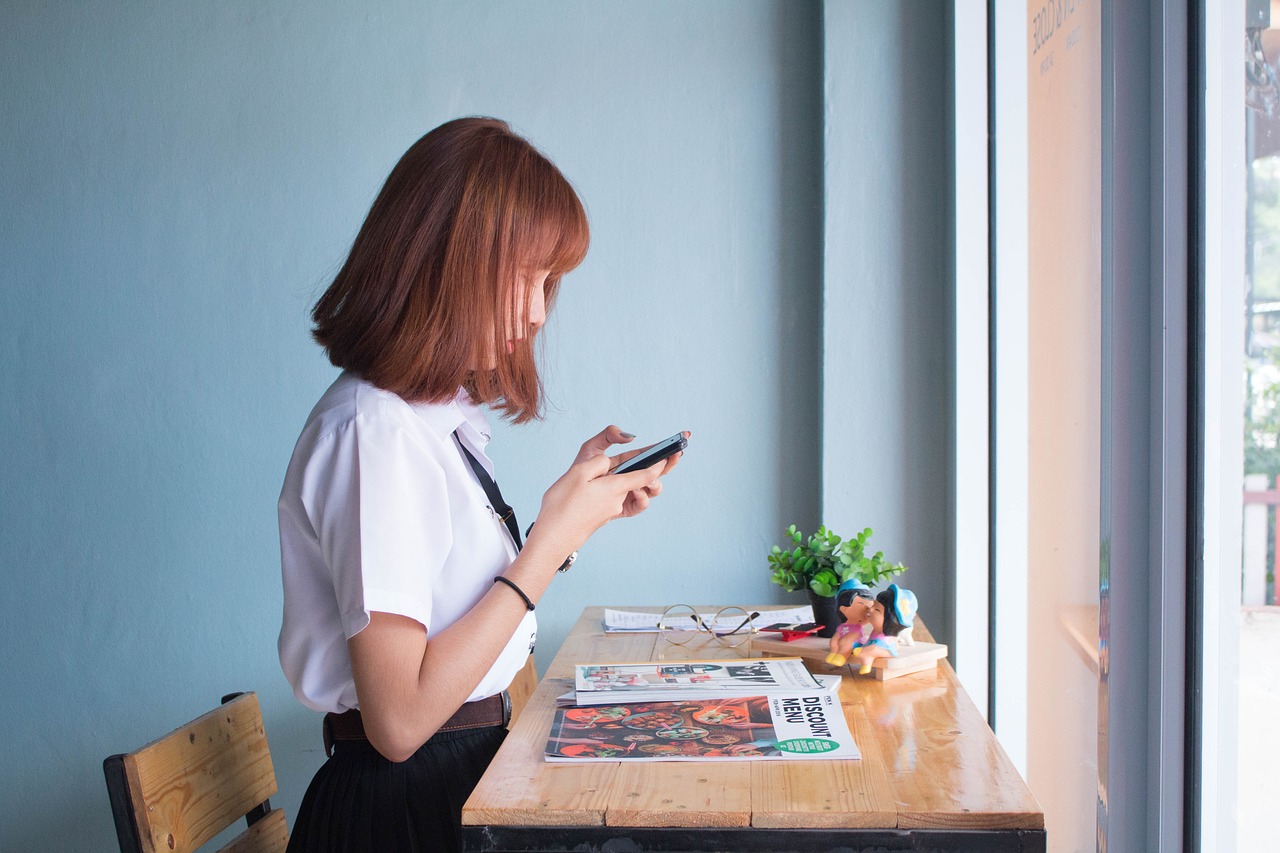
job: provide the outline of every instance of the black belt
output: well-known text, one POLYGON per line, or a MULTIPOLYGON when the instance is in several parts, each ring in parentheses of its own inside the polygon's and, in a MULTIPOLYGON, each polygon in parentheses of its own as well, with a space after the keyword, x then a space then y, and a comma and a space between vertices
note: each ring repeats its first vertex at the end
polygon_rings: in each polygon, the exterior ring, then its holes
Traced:
MULTIPOLYGON (((483 699, 463 704, 437 731, 439 733, 509 725, 511 712, 509 693, 504 691, 499 694, 483 699)), ((323 723, 323 734, 326 755, 332 756, 334 744, 340 742, 367 741, 361 715, 357 708, 340 714, 326 713, 323 723)))

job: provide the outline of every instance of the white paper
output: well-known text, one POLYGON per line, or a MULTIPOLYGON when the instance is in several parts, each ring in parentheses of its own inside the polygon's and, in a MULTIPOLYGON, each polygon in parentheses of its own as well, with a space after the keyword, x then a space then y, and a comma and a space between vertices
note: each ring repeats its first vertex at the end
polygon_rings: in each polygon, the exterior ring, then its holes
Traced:
MULTIPOLYGON (((604 629, 606 633, 635 632, 657 632, 661 613, 620 610, 606 608, 604 614, 604 629)), ((794 623, 813 622, 814 618, 811 606, 805 605, 796 607, 774 610, 762 610, 755 621, 756 626, 777 623, 794 623)), ((699 611, 699 617, 709 624, 716 614, 717 610, 699 611)))

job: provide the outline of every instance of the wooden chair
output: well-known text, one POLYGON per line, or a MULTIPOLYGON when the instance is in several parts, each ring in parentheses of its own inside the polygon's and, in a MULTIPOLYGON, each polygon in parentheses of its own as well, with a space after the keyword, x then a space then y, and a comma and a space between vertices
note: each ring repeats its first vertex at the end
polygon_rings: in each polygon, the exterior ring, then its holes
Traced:
POLYGON ((278 790, 256 693, 228 694, 221 706, 132 753, 109 756, 103 764, 121 851, 125 853, 163 853, 193 851, 244 816, 249 826, 219 853, 277 853, 286 849, 288 833, 283 810, 272 808, 268 798, 278 790))

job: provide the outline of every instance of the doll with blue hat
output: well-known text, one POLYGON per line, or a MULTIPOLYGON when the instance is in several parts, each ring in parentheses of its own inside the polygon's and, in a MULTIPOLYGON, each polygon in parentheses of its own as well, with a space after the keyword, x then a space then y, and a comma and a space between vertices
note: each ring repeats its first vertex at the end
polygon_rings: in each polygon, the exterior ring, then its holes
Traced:
POLYGON ((835 666, 843 666, 851 655, 859 660, 859 674, 869 674, 876 658, 897 656, 899 642, 905 645, 913 643, 911 635, 918 604, 915 594, 894 584, 874 597, 866 586, 856 581, 846 581, 838 591, 837 604, 846 621, 832 638, 826 662, 835 666))

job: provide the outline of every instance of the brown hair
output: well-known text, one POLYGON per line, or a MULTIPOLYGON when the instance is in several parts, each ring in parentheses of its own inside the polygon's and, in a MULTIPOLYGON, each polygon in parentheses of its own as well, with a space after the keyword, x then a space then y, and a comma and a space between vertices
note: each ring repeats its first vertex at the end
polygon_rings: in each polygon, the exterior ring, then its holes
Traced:
POLYGON ((314 336, 334 365, 360 374, 370 382, 414 402, 445 402, 464 386, 477 402, 490 404, 519 424, 541 416, 542 387, 534 358, 532 332, 507 353, 507 330, 527 323, 527 305, 516 305, 512 295, 519 276, 550 269, 544 291, 548 313, 553 305, 561 276, 581 263, 589 243, 588 223, 579 197, 556 167, 503 121, 489 118, 464 118, 444 123, 418 140, 397 163, 372 206, 341 271, 313 308, 314 336))

